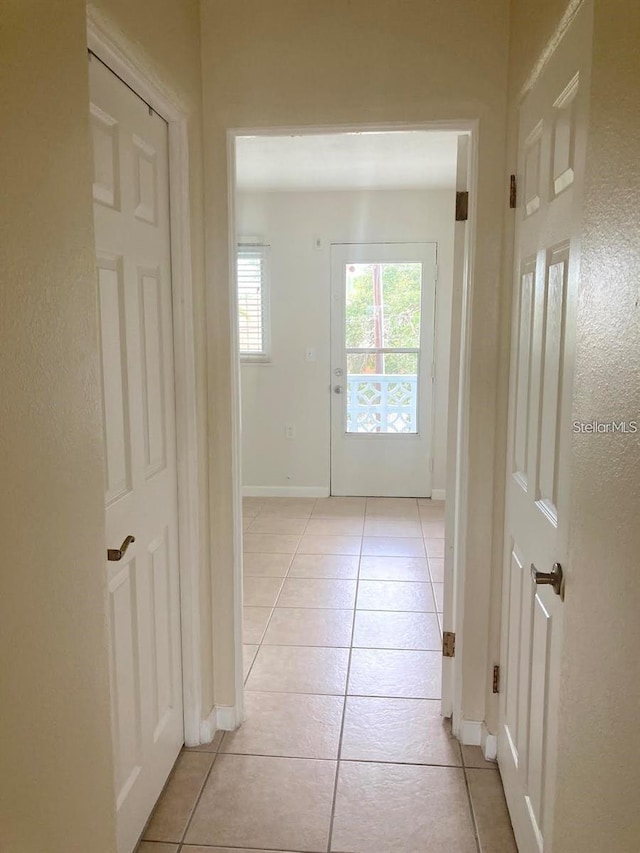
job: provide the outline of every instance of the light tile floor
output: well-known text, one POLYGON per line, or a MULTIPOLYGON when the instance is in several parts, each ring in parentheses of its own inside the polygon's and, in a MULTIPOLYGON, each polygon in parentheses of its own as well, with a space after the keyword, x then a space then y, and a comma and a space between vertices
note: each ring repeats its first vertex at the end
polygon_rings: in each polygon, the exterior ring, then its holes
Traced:
POLYGON ((137 853, 329 853, 517 853, 496 764, 485 761, 478 747, 460 747, 440 713, 444 506, 428 500, 371 498, 285 499, 249 498, 244 500, 245 644, 246 723, 236 732, 218 736, 212 745, 182 752, 146 829, 137 853))

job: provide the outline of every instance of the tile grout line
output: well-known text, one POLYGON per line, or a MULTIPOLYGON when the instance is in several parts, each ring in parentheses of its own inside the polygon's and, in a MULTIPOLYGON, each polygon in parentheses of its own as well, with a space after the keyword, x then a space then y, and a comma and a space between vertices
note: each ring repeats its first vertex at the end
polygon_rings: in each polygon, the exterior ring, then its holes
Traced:
POLYGON ((341 763, 341 758, 349 685, 352 656, 355 633, 358 595, 360 579, 362 553, 362 549, 364 541, 364 531, 366 520, 366 508, 369 500, 365 498, 365 510, 363 518, 363 529, 358 560, 358 571, 356 581, 355 597, 353 603, 353 619, 347 669, 344 690, 344 696, 343 707, 336 762, 336 769, 329 826, 327 845, 327 853, 330 853, 332 846, 339 775, 341 763))
POLYGON ((460 749, 462 762, 462 766, 467 796, 468 807, 470 812, 477 852, 478 853, 482 853, 478 828, 470 791, 467 769, 462 752, 462 744, 460 744, 460 749))
POLYGON ((194 816, 214 767, 218 758, 220 747, 222 743, 222 738, 214 754, 212 762, 200 788, 199 792, 189 816, 179 842, 178 843, 178 849, 181 850, 192 822, 194 816))

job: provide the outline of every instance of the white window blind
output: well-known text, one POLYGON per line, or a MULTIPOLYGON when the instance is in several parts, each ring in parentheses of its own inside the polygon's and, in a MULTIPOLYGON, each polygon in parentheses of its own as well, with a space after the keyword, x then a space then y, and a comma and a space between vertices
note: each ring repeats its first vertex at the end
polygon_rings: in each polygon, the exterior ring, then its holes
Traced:
POLYGON ((268 356, 268 303, 267 280, 267 246, 242 244, 238 246, 237 263, 239 345, 240 355, 245 358, 253 358, 257 360, 266 360, 268 356))

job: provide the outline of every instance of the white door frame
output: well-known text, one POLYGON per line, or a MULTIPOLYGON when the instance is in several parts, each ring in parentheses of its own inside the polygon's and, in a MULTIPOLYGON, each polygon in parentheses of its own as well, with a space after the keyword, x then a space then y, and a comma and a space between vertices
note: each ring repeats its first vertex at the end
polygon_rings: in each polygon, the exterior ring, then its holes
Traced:
POLYGON ((176 399, 176 447, 177 455, 179 562, 184 730, 185 744, 198 746, 202 742, 202 671, 199 596, 201 561, 199 538, 199 467, 196 412, 196 387, 191 256, 188 131, 187 124, 188 110, 180 98, 160 85, 137 51, 106 21, 89 7, 87 13, 87 47, 163 118, 168 125, 174 366, 176 399))
MULTIPOLYGON (((443 714, 452 717, 453 733, 464 743, 481 743, 475 731, 467 733, 462 716, 464 596, 466 565, 465 543, 468 513, 468 468, 466 464, 469 436, 469 392, 471 319, 476 225, 478 120, 436 121, 413 124, 400 123, 317 126, 241 127, 227 129, 229 253, 229 320, 231 327, 232 362, 233 470, 234 518, 234 610, 236 645, 241 644, 242 609, 242 569, 241 464, 239 358, 237 343, 237 306, 235 256, 238 239, 235 220, 236 138, 242 136, 312 135, 334 133, 409 131, 456 131, 469 136, 468 171, 465 177, 470 199, 466 232, 463 236, 462 264, 455 264, 453 288, 461 294, 452 307, 452 340, 459 340, 459 369, 451 371, 449 381, 449 401, 455 400, 455 425, 448 425, 448 437, 454 436, 455 477, 447 481, 447 506, 455 507, 455 511, 446 514, 449 527, 445 542, 445 575, 454 594, 451 630, 456 633, 456 654, 443 681, 443 714)), ((236 650, 236 685, 243 685, 241 650, 241 645, 236 650)), ((452 452, 447 450, 448 461, 452 458, 452 452)), ((456 242, 462 235, 457 230, 456 242)))

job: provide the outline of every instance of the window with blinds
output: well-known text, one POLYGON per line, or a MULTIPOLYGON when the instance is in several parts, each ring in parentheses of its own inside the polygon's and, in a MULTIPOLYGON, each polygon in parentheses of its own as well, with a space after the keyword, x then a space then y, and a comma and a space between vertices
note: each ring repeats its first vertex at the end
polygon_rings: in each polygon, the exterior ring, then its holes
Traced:
POLYGON ((237 263, 239 346, 240 356, 245 359, 265 360, 269 357, 268 344, 268 325, 267 246, 242 244, 238 246, 237 263))

